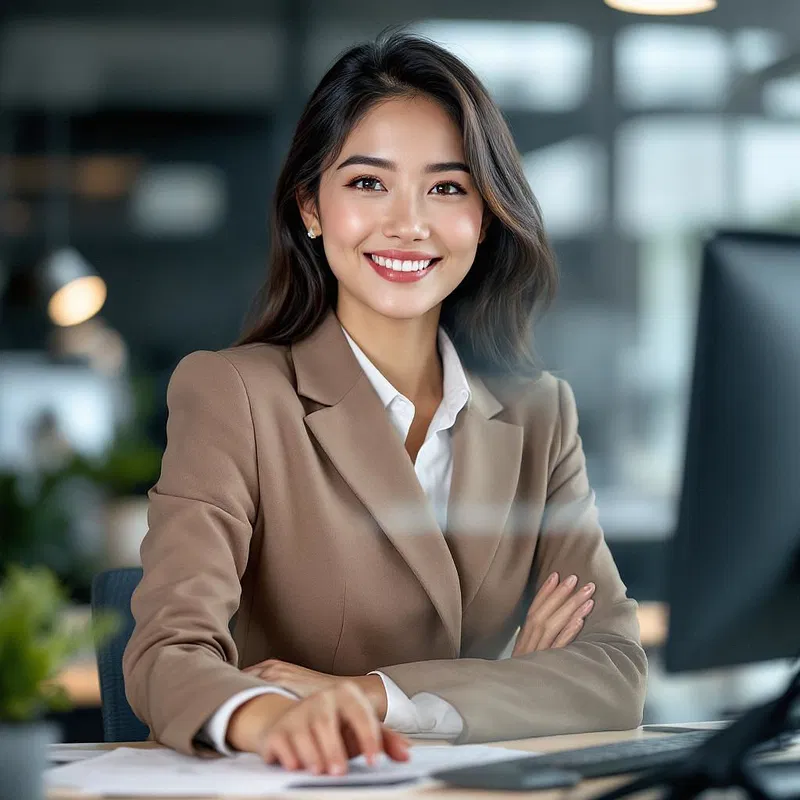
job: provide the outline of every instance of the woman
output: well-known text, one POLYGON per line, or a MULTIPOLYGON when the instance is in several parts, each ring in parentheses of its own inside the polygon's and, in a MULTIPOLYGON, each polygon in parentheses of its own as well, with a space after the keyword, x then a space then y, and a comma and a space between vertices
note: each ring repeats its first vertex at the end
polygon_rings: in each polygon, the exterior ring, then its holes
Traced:
POLYGON ((131 602, 137 625, 124 657, 125 680, 131 705, 159 741, 187 753, 252 751, 287 768, 341 773, 352 755, 407 757, 405 731, 469 742, 636 726, 641 720, 646 668, 634 609, 603 540, 585 470, 573 396, 566 383, 534 369, 527 346, 532 311, 552 293, 556 273, 539 214, 503 117, 475 76, 457 58, 427 40, 396 33, 346 52, 323 78, 302 115, 276 189, 270 271, 259 319, 240 345, 218 353, 196 352, 179 363, 168 389, 168 442, 158 483, 150 492, 150 529, 141 549, 145 575, 131 602), (498 658, 520 628, 511 658, 498 658))

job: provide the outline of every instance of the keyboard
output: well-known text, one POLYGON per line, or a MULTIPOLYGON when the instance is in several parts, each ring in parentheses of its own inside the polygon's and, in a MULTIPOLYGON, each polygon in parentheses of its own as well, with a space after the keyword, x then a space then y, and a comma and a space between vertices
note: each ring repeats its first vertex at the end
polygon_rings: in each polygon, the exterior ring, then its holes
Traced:
POLYGON ((579 780, 640 772, 677 762, 712 736, 716 731, 700 730, 620 742, 505 761, 496 763, 445 770, 434 773, 433 778, 462 788, 509 789, 546 788, 547 776, 552 775, 553 786, 564 785, 560 780, 572 772, 579 780))

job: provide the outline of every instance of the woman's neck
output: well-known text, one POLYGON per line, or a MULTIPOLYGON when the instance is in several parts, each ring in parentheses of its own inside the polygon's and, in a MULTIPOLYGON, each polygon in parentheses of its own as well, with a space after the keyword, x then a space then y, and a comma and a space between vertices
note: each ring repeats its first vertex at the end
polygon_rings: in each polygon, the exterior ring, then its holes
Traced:
POLYGON ((443 392, 443 371, 437 344, 439 313, 438 307, 422 317, 407 319, 392 319, 362 307, 344 303, 340 300, 336 312, 341 324, 374 365, 395 388, 417 406, 439 405, 443 392))

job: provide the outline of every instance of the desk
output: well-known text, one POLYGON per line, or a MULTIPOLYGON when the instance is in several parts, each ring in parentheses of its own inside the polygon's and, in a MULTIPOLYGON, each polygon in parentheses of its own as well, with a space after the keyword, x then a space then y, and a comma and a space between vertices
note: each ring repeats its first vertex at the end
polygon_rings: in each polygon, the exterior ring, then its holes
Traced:
MULTIPOLYGON (((423 798, 449 800, 511 800, 521 796, 530 796, 540 800, 578 800, 591 797, 603 789, 621 782, 622 778, 607 778, 607 779, 587 781, 572 789, 524 793, 484 792, 447 788, 440 785, 416 788, 381 790, 359 790, 357 796, 365 798, 379 795, 388 798, 423 798)), ((640 738, 649 738, 671 734, 647 732, 639 729, 631 731, 590 733, 586 734, 557 736, 496 743, 493 746, 540 752, 550 752, 640 738)), ((298 798, 324 798, 328 800, 336 800, 346 794, 329 790, 317 793, 297 790, 291 793, 298 798)), ((74 800, 88 796, 65 790, 50 790, 46 800, 74 800)), ((415 740, 413 746, 442 745, 442 741, 430 742, 415 740)), ((124 746, 148 748, 160 746, 154 743, 146 742, 124 746)), ((121 745, 109 744, 97 744, 98 749, 111 749, 121 745)), ((151 796, 149 800, 160 800, 151 796)))

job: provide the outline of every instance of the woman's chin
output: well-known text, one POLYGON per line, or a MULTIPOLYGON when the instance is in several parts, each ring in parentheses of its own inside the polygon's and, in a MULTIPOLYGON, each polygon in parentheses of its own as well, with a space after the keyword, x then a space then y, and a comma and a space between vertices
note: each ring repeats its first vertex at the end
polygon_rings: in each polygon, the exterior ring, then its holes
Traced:
POLYGON ((371 310, 380 315, 393 320, 407 320, 421 317, 429 313, 440 304, 427 304, 403 302, 389 302, 372 302, 368 304, 371 310))

